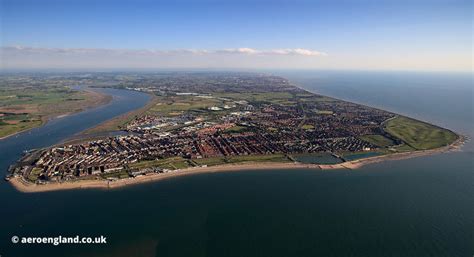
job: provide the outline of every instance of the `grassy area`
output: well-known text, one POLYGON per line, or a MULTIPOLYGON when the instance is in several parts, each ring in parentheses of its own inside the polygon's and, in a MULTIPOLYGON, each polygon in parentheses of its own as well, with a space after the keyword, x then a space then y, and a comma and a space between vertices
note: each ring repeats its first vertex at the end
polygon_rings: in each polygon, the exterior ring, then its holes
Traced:
POLYGON ((385 130, 392 135, 404 141, 409 146, 415 149, 421 150, 437 148, 443 146, 448 145, 457 139, 457 135, 451 131, 426 123, 405 117, 400 116, 388 121, 385 125, 385 130))
POLYGON ((167 116, 174 116, 181 113, 194 110, 202 110, 211 107, 215 106, 222 107, 226 102, 213 98, 205 98, 193 96, 157 96, 157 103, 148 110, 148 114, 157 114, 167 116))
POLYGON ((171 157, 173 158, 161 159, 157 160, 143 161, 135 163, 129 165, 130 168, 136 168, 141 169, 151 167, 159 167, 163 169, 168 169, 172 170, 179 169, 184 169, 189 167, 190 166, 188 162, 188 161, 181 157, 171 157))
POLYGON ((248 127, 244 126, 241 126, 238 125, 234 126, 225 130, 226 133, 240 133, 244 132, 248 130, 248 127))
POLYGON ((104 173, 100 175, 101 177, 106 179, 107 178, 112 178, 114 177, 120 179, 126 178, 130 177, 127 171, 125 170, 120 170, 120 171, 108 173, 104 173))
POLYGON ((213 158, 196 159, 192 161, 196 163, 196 164, 200 166, 204 165, 211 166, 219 165, 227 163, 225 158, 221 157, 211 157, 213 158))
POLYGON ((415 151, 416 149, 408 145, 404 144, 401 145, 392 147, 394 148, 391 148, 396 152, 402 153, 403 152, 408 152, 415 151))
POLYGON ((59 88, 55 88, 38 90, 33 88, 11 89, 6 89, 0 90, 0 98, 2 106, 16 106, 26 104, 39 104, 56 103, 69 98, 73 98, 73 94, 76 92, 64 87, 59 88))
POLYGON ((243 156, 221 157, 214 157, 210 158, 198 159, 193 160, 196 164, 201 165, 213 166, 217 165, 234 163, 255 162, 287 162, 290 160, 283 154, 272 154, 270 155, 257 155, 243 156))
POLYGON ((301 128, 305 130, 309 130, 314 129, 314 126, 310 124, 306 124, 301 127, 301 128))
POLYGON ((28 180, 32 181, 34 182, 38 180, 38 178, 42 171, 42 169, 38 168, 33 168, 28 176, 28 180))
POLYGON ((237 156, 229 157, 228 159, 228 163, 250 162, 285 162, 289 161, 287 157, 283 154, 273 154, 269 155, 261 155, 241 156, 237 156))
POLYGON ((58 116, 63 114, 76 112, 88 107, 100 104, 106 97, 93 92, 75 91, 65 87, 54 87, 37 89, 28 87, 29 88, 0 88, 0 138, 42 125, 49 118, 58 116))
POLYGON ((380 147, 385 147, 390 146, 395 144, 396 143, 392 140, 388 138, 381 135, 363 135, 365 136, 361 136, 360 139, 380 147))
POLYGON ((323 115, 332 115, 333 113, 333 111, 323 110, 319 110, 315 112, 318 114, 323 115))
POLYGON ((26 121, 19 121, 19 122, 15 124, 11 124, 7 123, 0 124, 0 138, 11 135, 16 133, 34 128, 39 126, 43 123, 42 122, 41 120, 30 120, 26 121))

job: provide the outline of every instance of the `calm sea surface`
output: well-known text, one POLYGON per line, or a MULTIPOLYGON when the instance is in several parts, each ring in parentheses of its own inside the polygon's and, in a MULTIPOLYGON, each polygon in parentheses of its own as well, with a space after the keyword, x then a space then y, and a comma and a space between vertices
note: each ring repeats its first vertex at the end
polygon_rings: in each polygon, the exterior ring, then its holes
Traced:
MULTIPOLYGON (((306 170, 248 171, 195 175, 108 191, 96 190, 82 190, 27 194, 16 192, 7 182, 0 183, 2 206, 0 210, 0 256, 7 256, 285 256, 359 256, 363 257, 398 256, 461 256, 471 257, 474 253, 474 192, 473 145, 470 141, 464 151, 420 158, 369 165, 355 171, 342 170, 329 172, 306 170), (48 246, 11 244, 10 238, 14 235, 23 236, 107 236, 107 245, 72 245, 48 246)), ((312 91, 405 114, 441 125, 470 136, 474 135, 472 108, 473 88, 471 74, 368 73, 358 72, 281 72, 284 76, 312 91)), ((104 119, 96 117, 101 111, 92 110, 78 120, 55 120, 63 125, 39 134, 0 142, 0 168, 4 169, 25 149, 52 144, 104 119)), ((124 91, 130 105, 134 103, 142 105, 146 96, 124 91)), ((103 107, 111 112, 124 107, 119 106, 103 107)), ((44 127, 55 126, 53 122, 44 127)))

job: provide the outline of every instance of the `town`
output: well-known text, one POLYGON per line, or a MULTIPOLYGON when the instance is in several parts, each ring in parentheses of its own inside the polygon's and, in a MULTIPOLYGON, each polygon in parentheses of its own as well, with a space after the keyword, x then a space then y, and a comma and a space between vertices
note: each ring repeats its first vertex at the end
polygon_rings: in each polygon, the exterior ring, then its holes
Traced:
MULTIPOLYGON (((28 154, 10 169, 12 176, 19 176, 36 183, 47 183, 89 178, 114 180, 142 175, 151 172, 160 173, 186 169, 190 167, 225 164, 234 161, 267 161, 272 158, 287 162, 296 161, 294 157, 303 154, 307 155, 325 153, 341 158, 348 153, 370 152, 386 150, 386 146, 377 143, 380 138, 390 142, 392 147, 403 142, 383 130, 383 123, 397 115, 392 113, 315 94, 293 86, 284 78, 269 75, 255 74, 199 73, 195 74, 169 74, 158 76, 153 75, 115 81, 106 86, 146 92, 154 96, 152 105, 144 112, 127 121, 121 129, 128 132, 124 135, 91 140, 78 143, 61 145, 35 151, 28 154)), ((94 79, 87 76, 88 81, 94 79)))

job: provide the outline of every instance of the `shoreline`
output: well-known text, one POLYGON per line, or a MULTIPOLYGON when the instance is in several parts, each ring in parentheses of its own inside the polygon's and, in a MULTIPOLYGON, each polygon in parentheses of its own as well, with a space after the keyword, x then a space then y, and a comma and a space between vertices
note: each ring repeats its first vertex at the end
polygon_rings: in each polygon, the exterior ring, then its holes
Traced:
POLYGON ((138 109, 132 110, 128 112, 112 118, 105 121, 93 127, 87 129, 77 134, 86 137, 91 134, 98 133, 106 133, 120 131, 118 127, 128 119, 133 116, 138 115, 145 112, 152 107, 156 103, 157 99, 153 94, 149 94, 151 97, 146 104, 142 107, 138 109), (112 129, 111 127, 116 127, 112 129))
POLYGON ((287 162, 281 163, 269 162, 265 162, 233 164, 227 164, 208 167, 193 167, 181 170, 172 171, 167 173, 153 173, 140 176, 133 178, 122 179, 114 181, 110 181, 103 179, 56 182, 43 185, 39 185, 26 181, 21 177, 17 177, 11 178, 9 182, 17 190, 24 193, 30 193, 77 189, 102 189, 107 190, 126 186, 158 181, 166 179, 184 176, 220 172, 230 172, 256 170, 295 169, 332 170, 354 170, 366 165, 380 162, 407 159, 444 153, 455 151, 459 151, 467 139, 466 137, 459 135, 458 139, 449 145, 434 149, 390 154, 380 156, 376 156, 335 164, 307 164, 296 162, 287 162))
POLYGON ((87 106, 84 107, 78 110, 71 112, 64 113, 51 116, 49 115, 41 117, 41 124, 38 126, 33 127, 18 131, 8 135, 1 137, 0 136, 0 141, 19 134, 30 131, 30 130, 41 127, 45 125, 50 121, 57 119, 65 118, 65 117, 78 113, 94 108, 105 105, 111 102, 113 98, 109 95, 92 90, 88 88, 85 89, 81 91, 85 92, 90 93, 95 95, 98 96, 98 101, 96 101, 87 106))

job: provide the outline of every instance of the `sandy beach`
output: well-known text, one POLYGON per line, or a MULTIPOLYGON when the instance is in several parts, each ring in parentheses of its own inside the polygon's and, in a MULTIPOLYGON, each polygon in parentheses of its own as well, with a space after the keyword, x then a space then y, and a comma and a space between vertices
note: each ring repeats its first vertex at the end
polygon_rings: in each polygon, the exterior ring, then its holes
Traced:
POLYGON ((194 167, 181 170, 177 170, 166 173, 153 173, 133 178, 122 179, 114 181, 110 181, 101 179, 93 180, 81 180, 69 181, 58 183, 50 183, 42 185, 34 184, 19 177, 11 178, 9 182, 19 191, 27 193, 42 192, 73 189, 88 189, 92 188, 101 189, 111 189, 125 186, 162 180, 182 176, 208 173, 223 172, 231 172, 247 170, 265 170, 288 169, 303 169, 326 170, 335 170, 340 169, 355 170, 365 165, 379 162, 405 159, 437 154, 460 150, 466 139, 465 137, 461 136, 457 140, 450 145, 435 149, 392 154, 372 157, 330 165, 306 164, 295 162, 282 163, 268 162, 234 164, 230 164, 207 167, 194 167))

